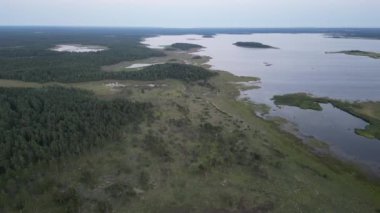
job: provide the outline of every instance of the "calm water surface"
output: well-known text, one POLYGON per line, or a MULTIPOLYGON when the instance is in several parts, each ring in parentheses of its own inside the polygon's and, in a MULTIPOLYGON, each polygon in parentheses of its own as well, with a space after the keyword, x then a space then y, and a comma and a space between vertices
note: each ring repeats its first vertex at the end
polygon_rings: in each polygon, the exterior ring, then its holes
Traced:
POLYGON ((260 89, 245 91, 243 95, 258 103, 263 103, 271 106, 271 110, 267 117, 276 116, 282 117, 296 125, 302 135, 311 136, 324 141, 329 144, 331 149, 337 155, 369 167, 380 175, 380 141, 367 139, 354 134, 354 128, 363 128, 367 125, 365 122, 327 104, 323 106, 323 111, 302 110, 294 107, 276 107, 271 99, 274 95, 301 92, 306 92, 317 96, 348 100, 352 101, 357 100, 380 100, 380 61, 366 57, 350 56, 342 54, 325 54, 330 51, 356 50, 380 52, 380 40, 350 39, 341 39, 329 38, 320 34, 253 34, 251 35, 219 35, 212 38, 203 38, 198 35, 166 36, 160 36, 147 39, 143 42, 153 48, 158 48, 178 42, 183 42, 199 44, 206 47, 196 54, 206 55, 212 57, 209 63, 213 69, 219 69, 228 71, 236 75, 256 76, 261 78, 260 89), (260 42, 280 49, 253 49, 237 47, 232 44, 238 41, 251 41, 260 42))

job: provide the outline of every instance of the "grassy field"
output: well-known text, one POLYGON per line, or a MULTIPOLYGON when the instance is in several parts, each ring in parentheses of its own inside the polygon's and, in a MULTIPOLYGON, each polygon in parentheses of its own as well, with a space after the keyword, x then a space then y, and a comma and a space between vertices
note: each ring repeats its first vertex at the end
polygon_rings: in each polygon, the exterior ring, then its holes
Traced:
MULTIPOLYGON (((77 158, 72 158, 50 166, 43 171, 36 169, 37 181, 30 177, 29 186, 32 182, 36 192, 32 198, 19 193, 9 202, 17 206, 17 200, 23 200, 24 212, 226 212, 375 212, 380 209, 380 188, 378 184, 369 182, 353 167, 341 163, 327 156, 316 156, 295 137, 280 130, 276 124, 256 117, 252 103, 235 100, 239 92, 237 82, 256 80, 252 78, 237 77, 225 72, 221 72, 218 76, 213 78, 207 83, 186 83, 174 80, 165 80, 153 82, 129 81, 120 81, 125 87, 113 88, 106 85, 113 81, 108 81, 68 84, 66 86, 90 90, 100 97, 109 99, 122 98, 154 103, 155 119, 142 125, 122 140, 91 151, 77 158)), ((14 86, 20 86, 21 82, 14 82, 14 86)), ((25 84, 24 86, 42 86, 33 84, 25 84)), ((8 81, 8 87, 13 83, 8 81)))
POLYGON ((293 106, 298 107, 302 109, 308 109, 320 111, 323 110, 319 103, 329 103, 338 108, 354 116, 364 120, 370 124, 364 129, 359 129, 355 130, 356 133, 362 136, 370 138, 375 138, 380 139, 380 102, 348 102, 326 98, 313 97, 307 94, 301 93, 295 94, 288 94, 280 96, 274 96, 273 99, 276 105, 282 105, 293 106))

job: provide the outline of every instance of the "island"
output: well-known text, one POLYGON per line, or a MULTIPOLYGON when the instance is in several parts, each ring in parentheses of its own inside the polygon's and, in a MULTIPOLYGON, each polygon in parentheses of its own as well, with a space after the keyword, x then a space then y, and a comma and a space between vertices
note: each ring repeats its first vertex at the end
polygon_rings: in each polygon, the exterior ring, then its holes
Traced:
POLYGON ((206 35, 201 36, 204 38, 214 38, 214 35, 210 34, 206 34, 206 35))
POLYGON ((349 50, 345 51, 330 52, 326 52, 326 54, 343 54, 355 56, 363 56, 375 59, 380 59, 380 53, 367 51, 355 50, 349 50))
POLYGON ((235 46, 248 48, 252 48, 269 49, 278 49, 278 48, 271 46, 267 45, 257 42, 237 42, 233 44, 235 45, 235 46))
POLYGON ((178 49, 180 50, 187 51, 195 49, 199 49, 204 48, 203 46, 195 44, 185 43, 175 43, 171 45, 170 44, 170 48, 178 49))
POLYGON ((317 111, 321 111, 323 110, 320 104, 322 101, 321 99, 317 99, 308 94, 304 93, 295 93, 295 94, 275 95, 272 99, 276 105, 292 106, 297 107, 301 109, 308 109, 317 111))
POLYGON ((380 139, 380 102, 366 101, 368 102, 350 102, 328 98, 314 97, 308 94, 304 93, 293 93, 295 94, 277 95, 272 99, 276 105, 294 106, 302 109, 306 109, 318 111, 322 111, 323 109, 320 104, 331 104, 335 107, 341 110, 365 121, 370 124, 364 129, 356 129, 355 133, 361 136, 366 137, 372 139, 380 139))

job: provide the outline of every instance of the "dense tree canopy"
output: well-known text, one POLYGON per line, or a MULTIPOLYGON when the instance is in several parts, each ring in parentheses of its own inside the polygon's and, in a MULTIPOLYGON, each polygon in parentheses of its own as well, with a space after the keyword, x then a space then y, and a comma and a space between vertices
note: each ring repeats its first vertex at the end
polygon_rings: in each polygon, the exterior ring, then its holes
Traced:
POLYGON ((140 44, 140 37, 127 35, 121 33, 113 32, 110 36, 107 32, 99 33, 81 33, 77 32, 53 33, 39 33, 31 32, 23 34, 16 31, 11 33, 7 32, 1 32, 0 39, 0 78, 5 79, 14 79, 26 81, 43 82, 53 81, 66 82, 78 81, 78 79, 85 80, 94 76, 101 77, 101 67, 105 65, 109 65, 121 62, 160 56, 164 55, 162 52, 150 49, 140 44), (57 52, 49 50, 59 44, 70 44, 99 45, 107 47, 106 51, 91 53, 81 53, 57 52))
POLYGON ((120 131, 120 127, 129 124, 135 124, 142 120, 150 111, 151 105, 143 103, 136 103, 125 100, 120 100, 106 101, 100 100, 90 93, 73 89, 67 89, 59 87, 49 87, 38 89, 12 89, 0 88, 0 174, 4 174, 9 170, 16 170, 28 167, 31 164, 43 161, 47 161, 68 155, 78 154, 91 147, 118 138, 120 131))
POLYGON ((217 74, 216 73, 197 66, 182 64, 170 63, 165 64, 159 64, 147 67, 143 69, 138 71, 126 72, 121 72, 105 73, 106 77, 103 78, 120 79, 143 80, 147 81, 156 80, 171 79, 175 79, 182 80, 188 82, 190 81, 205 80, 217 74))

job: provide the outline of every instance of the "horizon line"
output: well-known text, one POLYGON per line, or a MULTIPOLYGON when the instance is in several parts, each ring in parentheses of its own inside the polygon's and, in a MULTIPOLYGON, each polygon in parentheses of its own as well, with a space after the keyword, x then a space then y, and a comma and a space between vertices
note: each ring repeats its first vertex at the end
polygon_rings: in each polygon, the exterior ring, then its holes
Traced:
POLYGON ((380 29, 380 26, 376 27, 372 27, 348 26, 321 26, 313 27, 307 26, 287 27, 283 26, 279 27, 227 27, 229 26, 223 27, 204 27, 206 26, 200 27, 175 27, 153 26, 114 26, 92 25, 1 25, 0 23, 0 27, 52 27, 61 28, 59 27, 65 28, 63 27, 70 28, 126 28, 149 29, 380 29))

